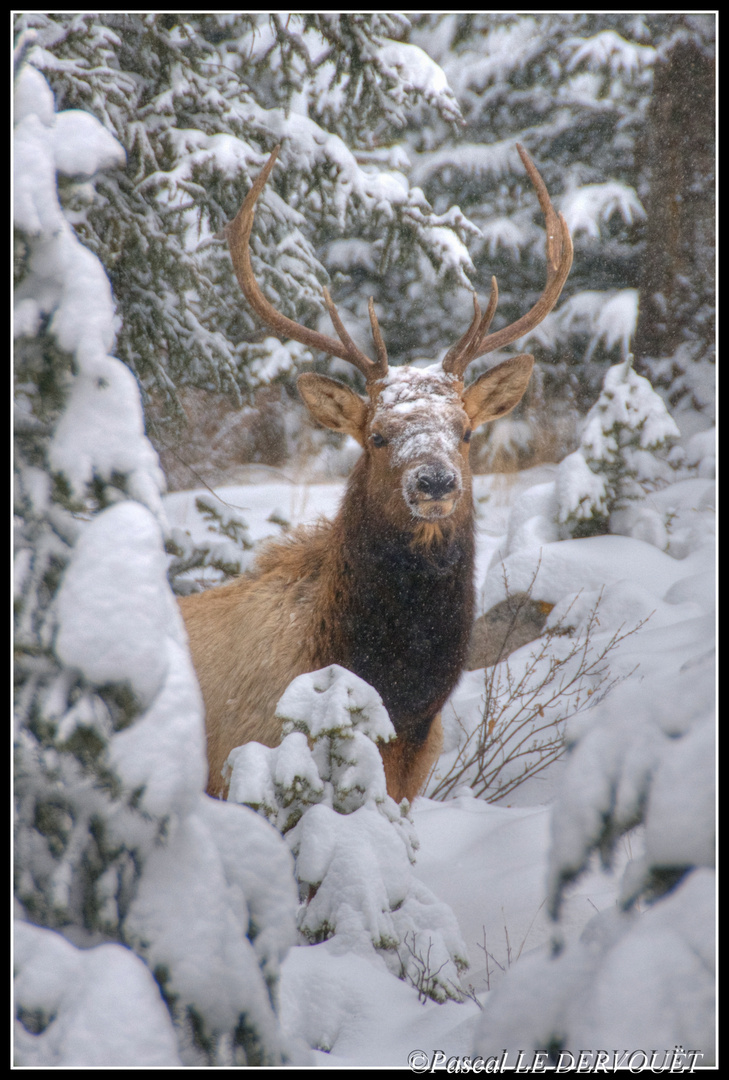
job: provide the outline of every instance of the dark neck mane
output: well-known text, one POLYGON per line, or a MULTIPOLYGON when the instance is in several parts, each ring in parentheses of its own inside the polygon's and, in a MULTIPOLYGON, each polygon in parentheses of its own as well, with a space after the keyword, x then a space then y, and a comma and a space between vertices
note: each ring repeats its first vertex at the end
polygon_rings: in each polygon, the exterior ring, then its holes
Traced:
POLYGON ((431 721, 449 696, 463 668, 473 619, 474 599, 474 520, 470 493, 464 493, 457 512, 435 528, 412 518, 404 528, 390 523, 367 502, 363 488, 364 469, 355 470, 334 526, 333 562, 329 569, 324 607, 333 614, 319 627, 328 643, 322 663, 341 663, 377 688, 398 732, 416 742, 426 736, 431 721))

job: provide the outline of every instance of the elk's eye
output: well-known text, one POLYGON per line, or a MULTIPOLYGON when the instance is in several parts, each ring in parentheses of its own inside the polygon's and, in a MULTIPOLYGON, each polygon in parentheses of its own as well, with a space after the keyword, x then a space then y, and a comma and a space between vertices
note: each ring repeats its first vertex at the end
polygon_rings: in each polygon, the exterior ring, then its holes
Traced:
POLYGON ((387 444, 387 440, 379 433, 372 433, 371 440, 373 445, 378 448, 385 446, 387 444))
POLYGON ((463 438, 463 442, 468 443, 469 443, 471 439, 472 431, 471 429, 468 429, 464 434, 463 438))

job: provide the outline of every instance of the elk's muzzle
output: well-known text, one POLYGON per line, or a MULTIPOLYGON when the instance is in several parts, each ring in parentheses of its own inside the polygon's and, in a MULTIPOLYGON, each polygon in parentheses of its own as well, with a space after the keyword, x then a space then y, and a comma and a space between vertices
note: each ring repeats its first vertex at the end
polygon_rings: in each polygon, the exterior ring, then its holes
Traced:
POLYGON ((405 500, 414 515, 428 520, 446 517, 452 513, 462 492, 462 481, 460 473, 449 461, 436 460, 418 464, 404 473, 403 480, 403 492, 405 500))

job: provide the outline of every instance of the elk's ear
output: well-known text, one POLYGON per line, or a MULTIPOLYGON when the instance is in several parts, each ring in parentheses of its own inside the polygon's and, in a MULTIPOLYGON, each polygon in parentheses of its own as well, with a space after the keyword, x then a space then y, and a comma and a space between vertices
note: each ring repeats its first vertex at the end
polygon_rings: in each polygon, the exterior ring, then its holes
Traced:
POLYGON ((527 387, 533 368, 534 360, 531 355, 522 354, 508 359, 483 374, 463 392, 462 398, 464 407, 474 429, 482 424, 506 415, 519 403, 527 387))
POLYGON ((331 378, 315 373, 306 373, 301 375, 297 381, 299 393, 312 416, 324 426, 336 431, 351 435, 360 445, 364 445, 364 433, 367 415, 367 403, 347 386, 331 378))

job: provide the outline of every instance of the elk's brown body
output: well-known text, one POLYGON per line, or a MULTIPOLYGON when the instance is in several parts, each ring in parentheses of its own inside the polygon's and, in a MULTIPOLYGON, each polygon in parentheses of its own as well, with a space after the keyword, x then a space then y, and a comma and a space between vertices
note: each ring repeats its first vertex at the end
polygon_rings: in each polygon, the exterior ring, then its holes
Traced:
POLYGON ((311 414, 327 427, 352 435, 365 450, 351 476, 341 508, 334 521, 307 528, 263 548, 252 571, 235 582, 180 601, 206 709, 210 795, 224 795, 223 765, 232 748, 251 740, 276 745, 282 732, 274 717, 276 704, 293 677, 336 662, 354 672, 379 690, 398 737, 382 749, 389 794, 397 800, 416 796, 441 749, 440 711, 464 666, 473 620, 474 521, 467 447, 472 429, 509 412, 520 401, 531 375, 533 358, 524 354, 504 361, 464 389, 463 374, 470 361, 523 335, 543 318, 556 301, 571 264, 572 248, 565 223, 554 211, 539 173, 519 148, 547 220, 547 288, 533 309, 510 327, 487 334, 496 304, 496 283, 483 317, 474 295, 474 318, 467 332, 437 366, 390 368, 372 304, 369 309, 377 357, 373 362, 352 343, 327 293, 325 297, 339 340, 302 327, 274 310, 253 280, 248 245, 256 201, 274 164, 275 150, 227 233, 234 265, 246 298, 274 331, 348 360, 365 374, 367 399, 332 379, 310 373, 300 376, 299 391, 311 414))

